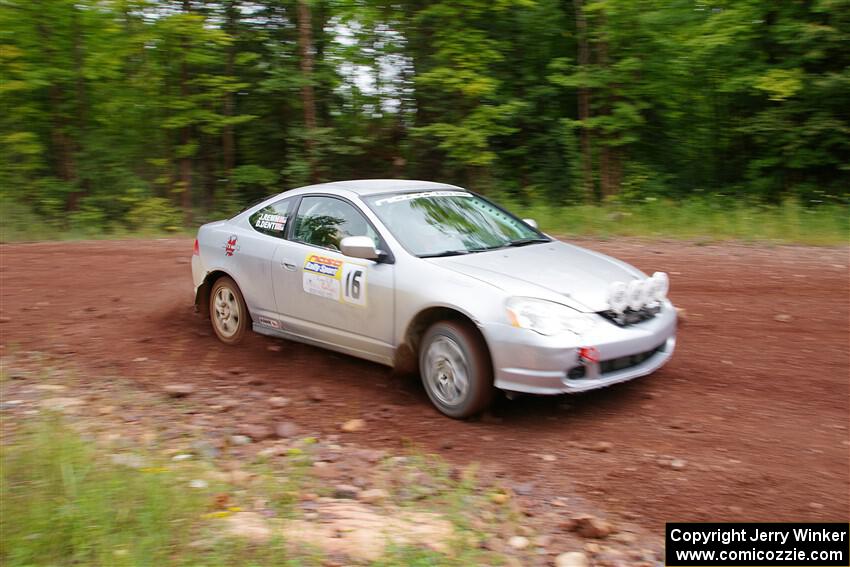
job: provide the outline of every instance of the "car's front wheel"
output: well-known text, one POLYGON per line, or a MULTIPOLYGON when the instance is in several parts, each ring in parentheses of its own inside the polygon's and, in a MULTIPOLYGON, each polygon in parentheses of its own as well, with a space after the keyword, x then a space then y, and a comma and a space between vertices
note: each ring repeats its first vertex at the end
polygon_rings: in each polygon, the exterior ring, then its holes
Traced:
POLYGON ((236 283, 230 277, 224 276, 215 281, 211 290, 209 311, 213 329, 217 337, 226 344, 237 344, 242 340, 250 324, 250 319, 244 299, 236 283))
POLYGON ((419 356, 420 374, 426 391, 433 404, 443 413, 454 418, 464 418, 482 411, 492 400, 494 392, 492 366, 488 352, 482 338, 471 325, 456 321, 442 321, 431 326, 422 339, 419 356))

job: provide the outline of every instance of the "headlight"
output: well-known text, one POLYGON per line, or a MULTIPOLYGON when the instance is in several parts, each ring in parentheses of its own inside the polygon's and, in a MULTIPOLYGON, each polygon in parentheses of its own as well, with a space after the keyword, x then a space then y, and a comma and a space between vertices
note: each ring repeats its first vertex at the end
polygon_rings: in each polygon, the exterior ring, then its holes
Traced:
POLYGON ((508 318, 513 326, 531 330, 543 335, 552 336, 568 331, 580 335, 595 326, 595 320, 588 315, 577 311, 561 304, 549 301, 530 298, 516 297, 508 300, 506 304, 508 318))

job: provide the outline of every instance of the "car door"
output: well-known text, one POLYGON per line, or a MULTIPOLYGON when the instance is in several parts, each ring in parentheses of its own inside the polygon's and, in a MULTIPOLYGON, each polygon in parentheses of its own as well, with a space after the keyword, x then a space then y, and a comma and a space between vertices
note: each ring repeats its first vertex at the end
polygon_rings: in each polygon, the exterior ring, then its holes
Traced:
POLYGON ((277 247, 284 239, 287 223, 297 198, 289 197, 273 202, 253 212, 247 219, 250 228, 237 227, 234 234, 228 237, 230 260, 239 266, 234 272, 249 308, 254 324, 273 329, 279 329, 280 325, 276 314, 277 310, 273 289, 273 278, 275 274, 271 260, 277 247))
POLYGON ((394 327, 394 264, 388 263, 347 257, 340 252, 340 239, 349 236, 370 236, 380 249, 385 246, 376 229, 354 204, 339 197, 324 195, 309 195, 301 198, 286 240, 277 247, 273 261, 275 297, 283 330, 350 353, 387 363, 392 362, 394 327))

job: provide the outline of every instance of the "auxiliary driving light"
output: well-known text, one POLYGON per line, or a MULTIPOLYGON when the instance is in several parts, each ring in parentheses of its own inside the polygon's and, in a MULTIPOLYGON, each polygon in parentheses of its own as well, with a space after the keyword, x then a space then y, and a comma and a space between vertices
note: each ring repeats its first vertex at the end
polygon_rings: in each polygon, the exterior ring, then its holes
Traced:
POLYGON ((626 283, 617 281, 610 283, 608 291, 608 302, 611 309, 612 310, 617 313, 623 313, 628 305, 628 297, 626 283))
POLYGON ((651 287, 650 298, 660 302, 665 299, 669 290, 669 278, 665 272, 654 272, 650 279, 651 287))
POLYGON ((647 300, 647 280, 633 280, 628 283, 627 287, 628 305, 632 310, 637 311, 641 309, 645 304, 647 300))

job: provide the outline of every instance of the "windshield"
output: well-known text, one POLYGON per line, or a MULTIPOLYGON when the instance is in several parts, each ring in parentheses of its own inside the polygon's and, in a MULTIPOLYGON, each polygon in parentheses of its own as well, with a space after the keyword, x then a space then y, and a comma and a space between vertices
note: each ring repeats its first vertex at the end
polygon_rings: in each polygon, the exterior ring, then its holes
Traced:
POLYGON ((543 234, 484 199, 466 191, 427 191, 425 192, 384 194, 368 197, 364 199, 371 208, 392 233, 409 252, 420 257, 448 256, 550 241, 543 234))

